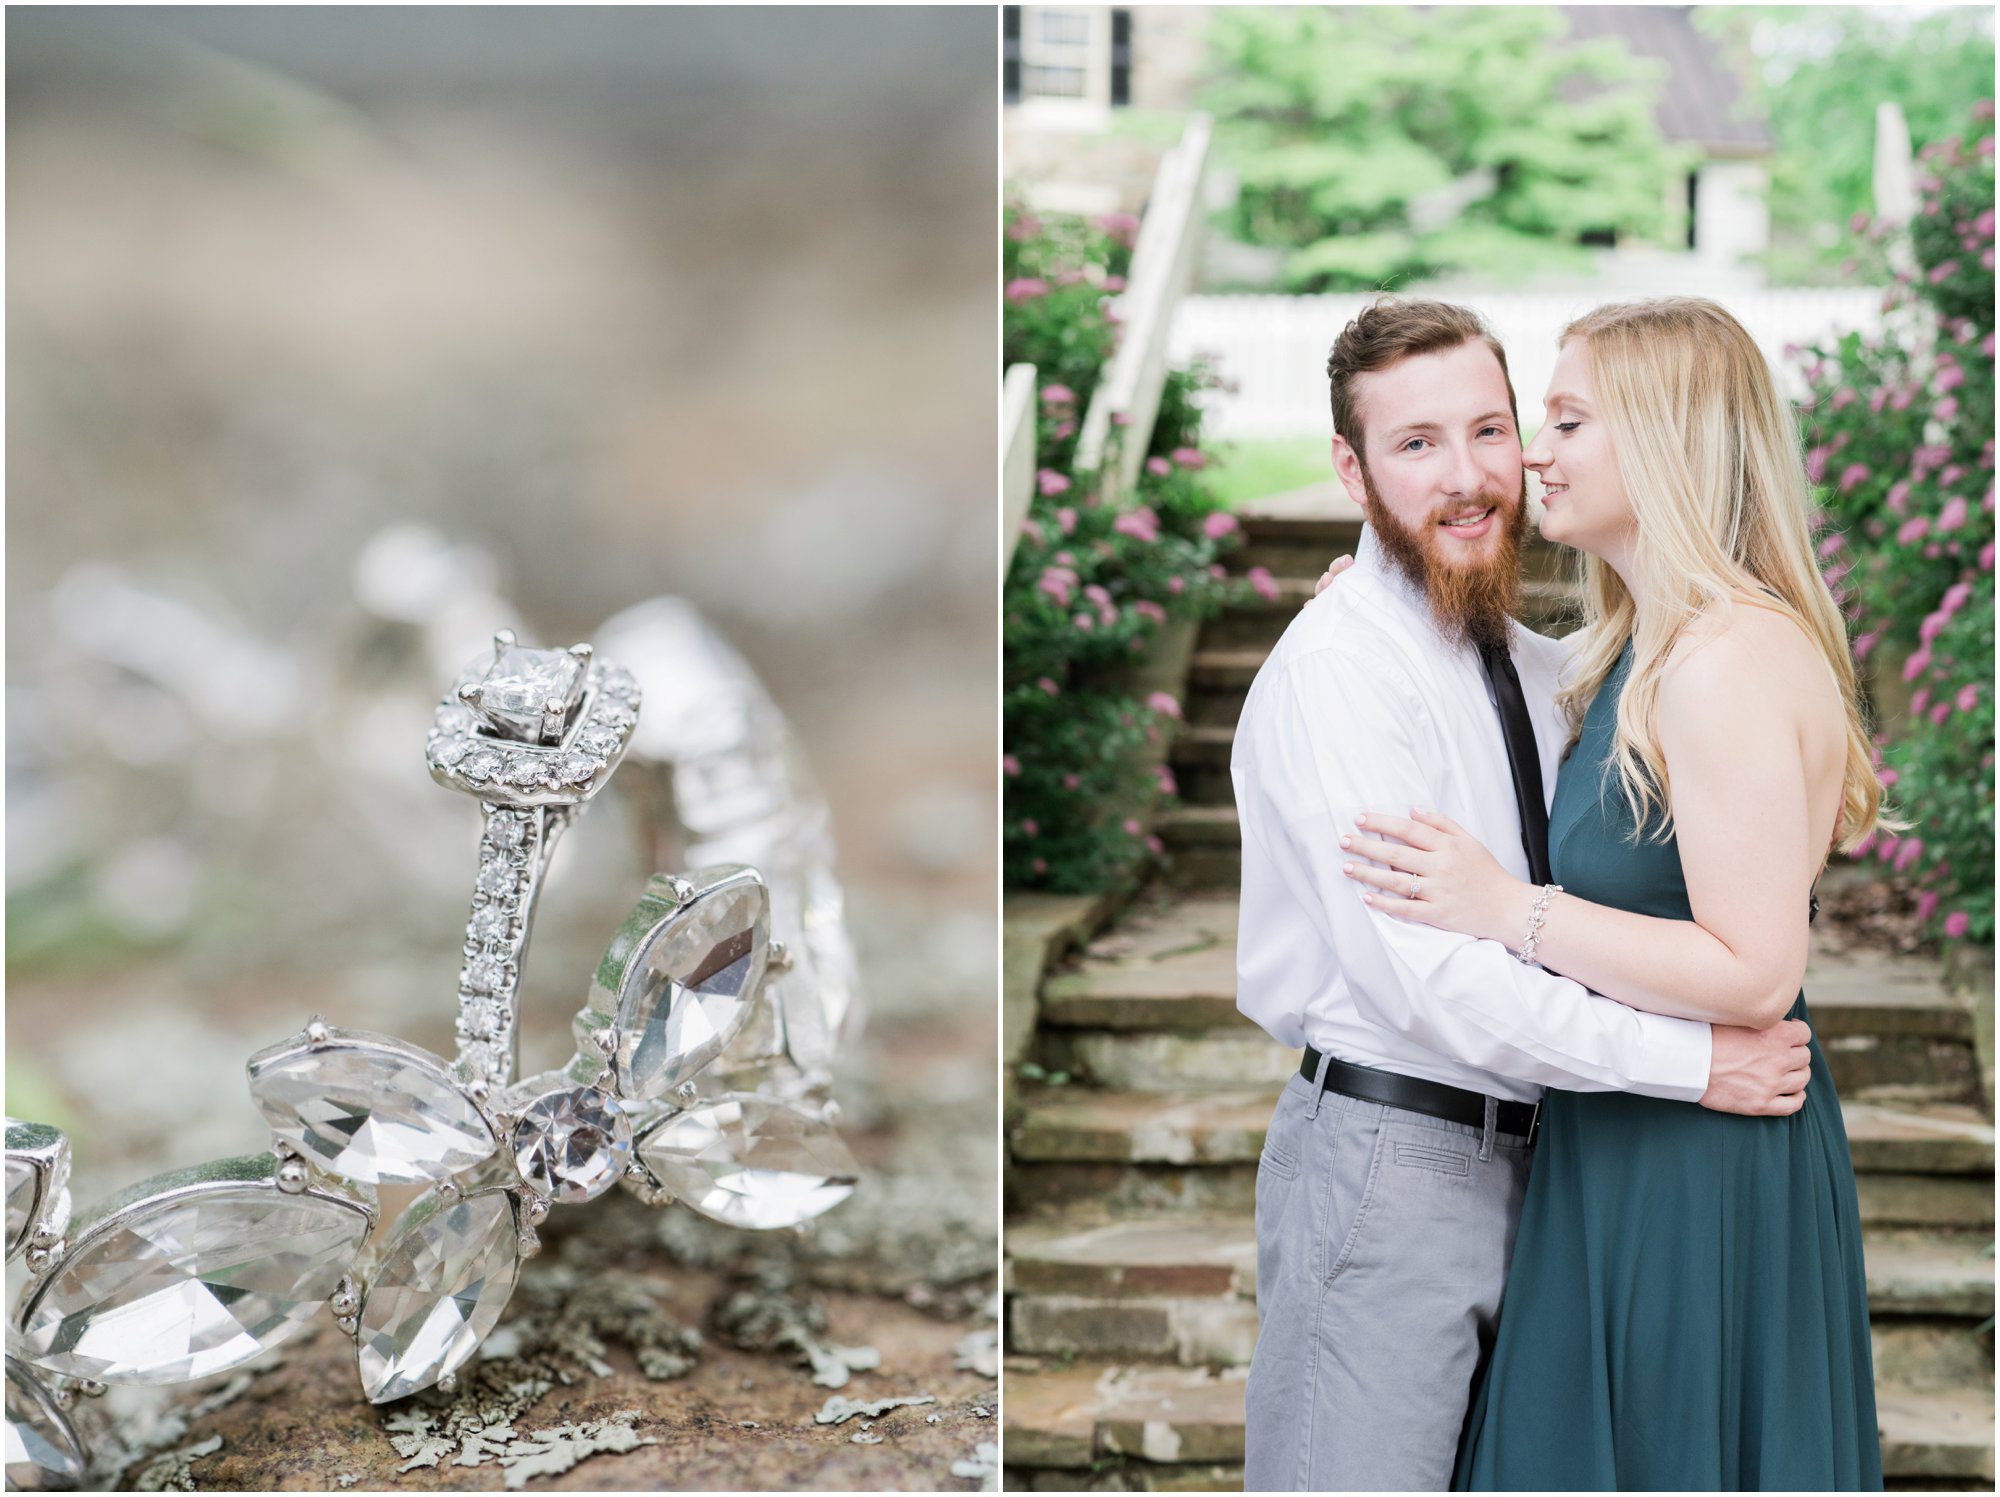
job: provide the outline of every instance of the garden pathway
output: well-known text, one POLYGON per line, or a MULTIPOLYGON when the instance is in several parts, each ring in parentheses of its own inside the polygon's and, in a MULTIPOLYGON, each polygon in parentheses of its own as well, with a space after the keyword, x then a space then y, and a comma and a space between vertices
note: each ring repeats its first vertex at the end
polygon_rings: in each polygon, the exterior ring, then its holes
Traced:
MULTIPOLYGON (((1249 544, 1238 565, 1265 564, 1281 581, 1279 601, 1237 609, 1207 625, 1190 670, 1187 723, 1173 755, 1184 803, 1165 825, 1173 871, 1041 986, 1034 1054, 1044 1072, 1070 1079, 1020 1088, 1010 1137, 1006 1442, 1010 1489, 1227 1489, 1241 1486, 1242 1378, 1255 1340, 1253 1190, 1264 1127, 1293 1060, 1235 1010, 1237 831, 1226 766, 1234 723, 1250 678, 1328 556, 1353 545, 1360 519, 1342 495, 1320 488, 1285 497, 1244 516, 1249 544)), ((1939 980, 1936 961, 1821 948, 1805 979, 1816 1026, 1843 1099, 1861 1192, 1886 1473, 1892 1488, 1992 1488, 1993 1131, 1977 1078, 1970 1012, 1939 980)), ((1535 609, 1554 600, 1548 556, 1536 555, 1535 609)))

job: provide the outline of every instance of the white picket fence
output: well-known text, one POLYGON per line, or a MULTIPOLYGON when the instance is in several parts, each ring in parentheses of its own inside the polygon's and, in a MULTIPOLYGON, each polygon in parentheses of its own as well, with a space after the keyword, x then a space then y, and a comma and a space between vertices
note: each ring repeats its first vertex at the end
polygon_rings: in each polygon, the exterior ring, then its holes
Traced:
MULTIPOLYGON (((1341 328, 1372 298, 1365 294, 1321 295, 1192 295, 1181 299, 1168 342, 1168 358, 1175 366, 1204 355, 1235 388, 1206 393, 1207 433, 1226 440, 1326 436, 1332 432, 1324 363, 1341 328)), ((1796 399, 1805 389, 1784 349, 1852 329, 1871 331, 1881 323, 1881 288, 1838 288, 1708 293, 1745 324, 1796 399)), ((1555 365, 1557 334, 1567 322, 1608 298, 1585 289, 1572 293, 1491 293, 1463 299, 1483 314, 1505 347, 1525 429, 1534 430, 1542 419, 1541 399, 1555 365)))

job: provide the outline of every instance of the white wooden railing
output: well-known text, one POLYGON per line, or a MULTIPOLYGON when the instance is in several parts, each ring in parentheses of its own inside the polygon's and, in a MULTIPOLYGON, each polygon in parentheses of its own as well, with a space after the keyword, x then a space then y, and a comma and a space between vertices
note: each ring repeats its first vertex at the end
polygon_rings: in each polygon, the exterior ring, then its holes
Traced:
POLYGON ((1002 572, 1003 578, 1031 505, 1036 479, 1036 416, 1037 390, 1035 366, 1023 363, 1007 368, 1003 389, 1002 410, 1004 440, 1002 470, 1002 572))
POLYGON ((1112 449, 1113 415, 1125 417, 1116 468, 1105 473, 1101 491, 1108 501, 1132 488, 1143 462, 1169 366, 1169 349, 1176 310, 1192 284, 1199 262, 1205 223, 1204 187, 1212 128, 1211 116, 1198 112, 1191 116, 1179 143, 1163 156, 1135 246, 1126 290, 1114 305, 1122 327, 1121 340, 1093 395, 1078 437, 1077 466, 1085 470, 1097 467, 1112 449))
MULTIPOLYGON (((1359 293, 1299 296, 1271 295, 1188 296, 1180 301, 1167 344, 1166 357, 1176 365, 1206 355, 1235 390, 1204 392, 1207 433, 1228 440, 1328 436, 1332 430, 1324 363, 1340 330, 1372 297, 1359 293)), ((1785 346, 1812 342, 1849 329, 1874 330, 1881 321, 1881 287, 1703 292, 1730 309, 1757 341, 1795 399, 1806 392, 1785 346)), ((1558 292, 1499 292, 1454 296, 1482 313, 1506 349, 1524 428, 1540 426, 1542 397, 1555 364, 1557 334, 1568 321, 1611 297, 1586 289, 1558 292)), ((1680 289, 1662 285, 1657 294, 1680 289)))

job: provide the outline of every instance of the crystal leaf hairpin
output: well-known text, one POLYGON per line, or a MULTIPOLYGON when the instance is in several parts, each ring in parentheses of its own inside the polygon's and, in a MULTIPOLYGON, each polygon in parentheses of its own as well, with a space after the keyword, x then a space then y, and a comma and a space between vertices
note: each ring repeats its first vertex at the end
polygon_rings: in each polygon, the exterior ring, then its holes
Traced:
POLYGON ((721 1223, 763 1229, 802 1225, 850 1195, 858 1170, 823 1109, 759 1093, 724 1092, 704 1099, 695 1084, 746 1026, 774 969, 767 890, 755 870, 729 866, 684 878, 657 878, 611 942, 575 1026, 583 1044, 568 1066, 495 1091, 466 1072, 397 1039, 317 1025, 249 1061, 250 1092, 282 1145, 314 1169, 358 1184, 427 1183, 358 1275, 358 1300, 340 1322, 359 1342, 359 1368, 365 1395, 377 1403, 448 1381, 498 1322, 551 1207, 588 1201, 622 1182, 653 1205, 676 1200, 721 1223))
MULTIPOLYGON (((440 704, 425 751, 434 778, 482 800, 486 823, 459 995, 459 1054, 452 1062, 392 1036, 332 1027, 320 1020, 248 1061, 250 1095, 273 1131, 273 1151, 153 1177, 70 1223, 67 1142, 53 1128, 8 1123, 8 1258, 25 1255, 31 1278, 16 1309, 7 1368, 9 1442, 53 1485, 81 1479, 83 1451, 64 1413, 71 1395, 113 1383, 168 1383, 226 1372, 285 1342, 326 1305, 354 1341, 365 1396, 378 1403, 453 1381, 500 1318, 551 1208, 590 1200, 618 1183, 654 1206, 676 1201, 724 1225, 756 1229, 799 1227, 847 1198, 859 1171, 833 1127, 823 1072, 801 1073, 770 990, 791 959, 771 934, 770 892, 755 868, 728 863, 682 877, 656 876, 612 939, 573 1026, 580 1048, 564 1068, 510 1084, 520 963, 537 890, 557 835, 606 781, 631 743, 641 698, 632 676, 578 646, 566 651, 526 651, 504 631, 440 704), (372 1248, 379 1185, 425 1187, 372 1248)), ((838 917, 822 889, 819 921, 838 917)))

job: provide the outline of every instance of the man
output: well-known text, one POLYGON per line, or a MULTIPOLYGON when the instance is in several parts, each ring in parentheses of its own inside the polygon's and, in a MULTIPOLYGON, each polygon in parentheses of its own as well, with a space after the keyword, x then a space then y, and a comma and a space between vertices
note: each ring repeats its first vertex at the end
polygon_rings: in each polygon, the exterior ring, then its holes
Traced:
POLYGON ((1275 1111, 1258 1174, 1258 1298, 1262 1327, 1246 1388, 1246 1490, 1445 1490, 1479 1359, 1492 1336, 1526 1180, 1541 1087, 1632 1091, 1755 1116, 1780 1111, 1810 1032, 1798 1022, 1755 1033, 1644 1014, 1515 958, 1502 947, 1371 912, 1343 871, 1342 838, 1365 809, 1427 808, 1452 817, 1524 878, 1547 885, 1546 810, 1566 732, 1554 700, 1564 647, 1514 624, 1527 515, 1517 408, 1502 349, 1473 312, 1439 303, 1385 299, 1345 328, 1329 359, 1336 471, 1369 520, 1352 572, 1301 611, 1254 680, 1238 726, 1231 766, 1243 838, 1238 1007, 1304 1060, 1275 1111))

